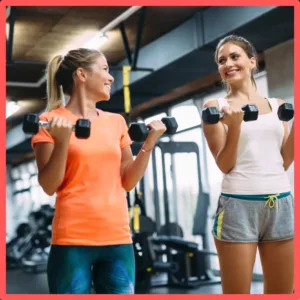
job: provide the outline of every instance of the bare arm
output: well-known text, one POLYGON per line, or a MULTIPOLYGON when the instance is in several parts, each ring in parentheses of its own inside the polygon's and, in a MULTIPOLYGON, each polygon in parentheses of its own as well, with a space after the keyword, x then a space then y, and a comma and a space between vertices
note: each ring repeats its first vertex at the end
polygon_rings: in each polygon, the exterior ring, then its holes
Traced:
POLYGON ((47 143, 37 143, 34 148, 37 163, 38 171, 38 180, 45 193, 51 196, 57 191, 58 187, 62 184, 64 177, 65 173, 68 149, 68 143, 55 144, 47 143))
MULTIPOLYGON (((234 166, 236 162, 237 156, 237 150, 238 142, 240 134, 240 126, 234 123, 228 126, 227 136, 224 126, 221 121, 217 123, 213 125, 209 124, 202 124, 204 134, 211 152, 213 155, 220 170, 225 174, 229 173, 234 166)), ((212 107, 218 107, 218 104, 216 100, 212 100, 205 103, 203 108, 212 107)))
MULTIPOLYGON (((144 175, 148 165, 149 159, 152 151, 146 152, 140 151, 134 161, 130 146, 126 146, 122 151, 121 173, 122 181, 122 185, 127 192, 131 191, 141 179, 144 175)), ((150 149, 155 145, 150 145, 144 144, 145 150, 150 149)))
MULTIPOLYGON (((284 164, 283 163, 284 169, 284 170, 288 170, 288 169, 293 162, 294 160, 294 122, 293 124, 290 133, 289 130, 289 126, 288 122, 283 122, 284 132, 283 142, 282 145, 281 150, 281 154, 283 158, 284 164)), ((284 102, 283 100, 279 99, 278 98, 279 105, 283 104, 284 102)))
POLYGON ((132 190, 141 179, 143 177, 148 165, 149 160, 151 153, 151 151, 155 145, 156 141, 166 130, 166 126, 160 121, 153 121, 148 125, 150 130, 148 134, 147 138, 142 148, 147 152, 140 151, 134 161, 133 159, 131 149, 129 146, 125 147, 122 151, 121 172, 122 181, 122 185, 126 191, 132 190))
POLYGON ((49 132, 55 140, 55 144, 49 143, 36 143, 34 149, 37 163, 38 171, 38 180, 45 193, 51 196, 54 194, 62 183, 65 175, 66 164, 68 152, 69 142, 72 131, 72 125, 69 121, 62 118, 54 117, 50 124, 49 132))

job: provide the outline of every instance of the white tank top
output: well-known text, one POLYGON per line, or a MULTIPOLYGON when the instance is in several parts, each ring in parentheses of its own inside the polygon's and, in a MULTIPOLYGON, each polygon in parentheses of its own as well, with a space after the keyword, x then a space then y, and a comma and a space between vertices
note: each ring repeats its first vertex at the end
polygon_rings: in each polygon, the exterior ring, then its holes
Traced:
MULTIPOLYGON (((242 122, 240 135, 238 144, 237 159, 235 166, 228 174, 224 174, 222 185, 222 192, 232 194, 254 195, 263 194, 273 194, 287 192, 291 189, 288 176, 283 166, 283 159, 281 154, 281 150, 284 134, 284 128, 282 123, 277 116, 278 106, 278 101, 274 98, 269 98, 268 100, 272 109, 271 113, 259 115, 257 121, 242 122)), ((224 106, 230 106, 225 98, 218 98, 219 110, 224 106)), ((224 124, 226 131, 228 127, 224 124)))

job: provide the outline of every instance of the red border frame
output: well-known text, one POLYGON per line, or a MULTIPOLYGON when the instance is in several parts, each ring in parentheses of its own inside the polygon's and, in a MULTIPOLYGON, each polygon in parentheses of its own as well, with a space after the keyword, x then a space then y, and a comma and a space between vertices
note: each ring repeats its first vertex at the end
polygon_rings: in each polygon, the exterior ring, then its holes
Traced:
MULTIPOLYGON (((1 240, 0 245, 0 300, 11 299, 11 300, 28 299, 51 299, 50 297, 57 299, 74 299, 73 297, 83 299, 89 297, 97 297, 102 299, 111 297, 118 297, 118 295, 27 295, 24 294, 20 295, 6 294, 6 263, 5 258, 6 246, 6 224, 5 220, 6 210, 6 157, 5 153, 6 137, 5 109, 6 101, 5 83, 6 79, 6 46, 5 42, 6 38, 5 26, 6 18, 6 6, 105 6, 130 6, 134 5, 155 6, 183 6, 183 1, 157 0, 142 0, 128 1, 112 0, 108 1, 90 0, 86 0, 82 2, 78 0, 54 0, 50 1, 26 0, 26 4, 24 0, 0 0, 0 23, 3 25, 0 27, 1 53, 1 57, 0 62, 1 66, 0 79, 2 88, 0 89, 1 97, 3 104, 3 110, 0 110, 0 124, 1 140, 3 145, 0 149, 0 168, 3 170, 0 188, 2 198, 0 209, 0 236, 1 240)), ((200 1, 192 0, 184 0, 184 6, 213 6, 291 6, 295 6, 295 24, 294 28, 295 32, 294 38, 295 44, 294 55, 295 53, 294 82, 300 83, 300 26, 295 26, 299 22, 300 14, 300 0, 244 0, 242 4, 238 4, 232 0, 215 0, 213 4, 211 0, 204 0, 200 1)), ((297 198, 299 187, 296 183, 300 171, 295 167, 295 230, 295 294, 290 295, 203 295, 205 294, 197 295, 154 295, 158 298, 165 298, 170 297, 178 299, 185 297, 192 297, 204 299, 219 299, 220 296, 224 299, 250 299, 250 297, 256 297, 256 299, 296 299, 300 300, 300 258, 296 254, 298 249, 300 254, 300 239, 299 235, 300 229, 300 222, 297 221, 300 219, 300 212, 298 207, 297 198)), ((299 150, 299 143, 297 143, 297 134, 298 124, 295 117, 295 137, 296 157, 299 150)), ((295 85, 295 92, 294 99, 300 98, 300 89, 295 85)), ((152 296, 150 295, 133 295, 141 299, 146 299, 152 296)), ((298 103, 294 100, 295 114, 297 116, 298 103)), ((297 165, 297 158, 295 158, 295 166, 297 165)))

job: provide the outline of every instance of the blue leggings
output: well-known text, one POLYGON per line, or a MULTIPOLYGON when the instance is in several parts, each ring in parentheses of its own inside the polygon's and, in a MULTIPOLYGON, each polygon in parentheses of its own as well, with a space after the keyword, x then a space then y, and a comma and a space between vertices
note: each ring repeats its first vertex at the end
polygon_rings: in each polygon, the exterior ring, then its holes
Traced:
POLYGON ((135 278, 135 263, 134 252, 132 244, 124 245, 102 246, 70 246, 52 245, 49 256, 47 271, 48 282, 50 294, 91 294, 92 285, 96 294, 134 294, 135 278))

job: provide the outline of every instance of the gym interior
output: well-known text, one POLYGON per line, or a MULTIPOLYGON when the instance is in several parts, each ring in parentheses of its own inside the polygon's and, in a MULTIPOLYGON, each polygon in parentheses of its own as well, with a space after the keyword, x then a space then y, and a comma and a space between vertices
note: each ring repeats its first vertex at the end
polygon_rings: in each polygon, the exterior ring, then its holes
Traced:
MULTIPOLYGON (((97 107, 103 110, 122 114, 129 124, 135 122, 148 123, 152 120, 170 116, 176 119, 178 126, 176 133, 162 136, 153 152, 145 175, 136 187, 127 195, 136 259, 136 292, 143 294, 222 294, 218 257, 211 232, 223 175, 216 165, 205 140, 201 125, 202 106, 207 99, 221 97, 227 94, 214 59, 214 52, 219 39, 230 34, 238 34, 250 40, 257 50, 259 59, 259 70, 255 75, 258 90, 263 96, 280 98, 289 103, 294 104, 294 8, 290 6, 212 7, 35 7, 7 7, 6 27, 7 35, 6 88, 7 95, 6 104, 6 245, 7 294, 48 294, 46 268, 51 238, 51 224, 55 209, 55 196, 47 196, 38 183, 36 162, 30 142, 32 136, 24 131, 22 126, 25 115, 30 113, 41 114, 46 108, 46 82, 45 71, 47 63, 53 56, 80 47, 95 48, 104 53, 110 66, 110 72, 115 79, 108 102, 98 102, 97 107), (130 89, 129 97, 124 95, 125 88, 130 89), (130 66, 130 71, 123 66, 130 66)), ((262 271, 258 253, 254 269, 251 293, 263 294, 262 271)), ((139 151, 141 143, 136 142, 131 145, 134 156, 139 151)), ((293 188, 294 170, 292 165, 287 172, 293 188)))

